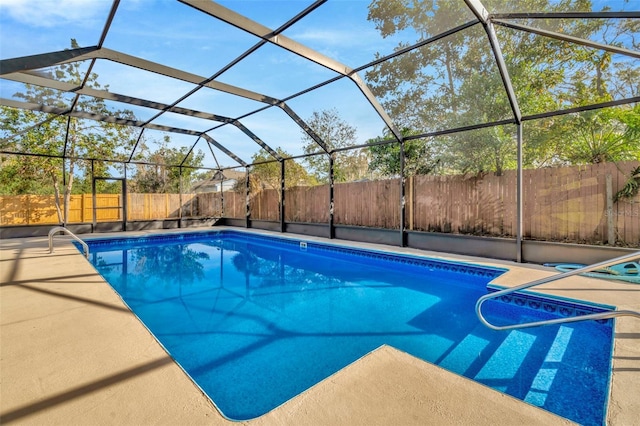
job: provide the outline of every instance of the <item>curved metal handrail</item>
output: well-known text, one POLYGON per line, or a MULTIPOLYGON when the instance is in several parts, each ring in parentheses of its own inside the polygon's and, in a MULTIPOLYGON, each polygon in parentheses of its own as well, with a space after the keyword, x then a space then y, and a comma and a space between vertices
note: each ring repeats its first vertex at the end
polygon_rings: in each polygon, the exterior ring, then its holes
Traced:
POLYGON ((89 249, 87 244, 73 233, 66 228, 61 226, 58 226, 51 229, 48 234, 49 244, 49 253, 53 253, 53 236, 57 233, 61 232, 66 234, 70 236, 81 244, 83 248, 84 254, 87 259, 89 258, 89 249))
POLYGON ((475 309, 477 316, 484 325, 495 330, 508 330, 554 324, 590 320, 605 319, 620 316, 632 316, 640 318, 640 312, 630 310, 610 311, 557 319, 502 326, 497 326, 487 321, 482 314, 481 309, 482 304, 487 300, 528 288, 558 280, 575 275, 596 270, 631 260, 640 259, 640 251, 625 255, 609 260, 597 263, 581 268, 522 284, 518 286, 487 294, 479 298, 476 304, 475 309))

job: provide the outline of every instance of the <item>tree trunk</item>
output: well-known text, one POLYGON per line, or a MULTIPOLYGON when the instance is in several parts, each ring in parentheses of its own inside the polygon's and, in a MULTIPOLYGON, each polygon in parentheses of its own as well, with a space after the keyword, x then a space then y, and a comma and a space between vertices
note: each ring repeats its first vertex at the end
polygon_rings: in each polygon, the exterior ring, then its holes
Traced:
POLYGON ((75 163, 71 160, 69 168, 69 178, 67 184, 65 188, 64 201, 64 215, 65 223, 67 223, 69 219, 69 215, 70 201, 71 193, 74 177, 73 175, 75 163))
POLYGON ((60 204, 60 193, 59 184, 54 172, 52 170, 51 175, 52 179, 54 188, 54 199, 56 210, 58 216, 58 220, 59 224, 64 224, 63 215, 63 213, 60 204))

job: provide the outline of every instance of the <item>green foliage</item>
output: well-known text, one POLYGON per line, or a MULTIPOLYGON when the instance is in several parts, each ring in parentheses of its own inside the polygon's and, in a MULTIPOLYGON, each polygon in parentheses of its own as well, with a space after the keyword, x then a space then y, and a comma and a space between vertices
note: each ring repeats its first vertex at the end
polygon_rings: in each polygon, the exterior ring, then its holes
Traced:
MULTIPOLYGON (((336 109, 320 111, 314 111, 307 123, 322 140, 330 153, 334 150, 356 145, 356 129, 343 120, 336 109)), ((334 182, 342 182, 361 179, 365 177, 368 171, 369 153, 365 150, 347 150, 334 155, 334 182)), ((308 156, 304 160, 308 167, 309 171, 319 183, 329 183, 329 157, 325 154, 308 156)), ((322 149, 306 132, 302 131, 302 138, 305 143, 304 150, 305 154, 320 153, 322 149)))
POLYGON ((150 150, 145 142, 140 149, 139 157, 152 165, 137 164, 135 174, 130 179, 128 184, 131 192, 144 193, 179 193, 182 185, 182 192, 186 191, 200 176, 197 168, 202 166, 204 155, 201 151, 191 152, 187 158, 189 147, 170 147, 171 139, 166 135, 155 151, 150 150), (182 164, 189 167, 178 167, 182 164))
POLYGON ((37 159, 34 157, 22 156, 4 155, 0 157, 0 194, 5 195, 25 195, 29 194, 42 195, 50 195, 54 194, 54 190, 50 176, 43 172, 43 170, 61 170, 63 162, 59 159, 47 158, 49 159, 37 159), (46 168, 42 167, 46 162, 46 168))
POLYGON ((572 164, 581 164, 611 162, 640 159, 640 105, 636 105, 633 109, 629 108, 614 108, 583 112, 578 115, 563 117, 564 125, 562 131, 555 136, 564 142, 564 147, 559 148, 560 155, 566 161, 572 164))
MULTIPOLYGON (((406 141, 404 145, 405 161, 405 176, 431 173, 438 165, 441 162, 433 148, 432 140, 418 139, 406 141)), ((400 156, 400 144, 395 142, 376 145, 375 143, 384 140, 388 140, 392 138, 391 134, 387 133, 384 138, 379 138, 368 141, 370 145, 368 148, 372 158, 369 164, 370 171, 383 176, 399 176, 401 171, 400 156)), ((404 137, 412 136, 410 129, 404 128, 401 132, 404 137)))
MULTIPOLYGON (((371 67, 366 73, 366 80, 396 124, 412 135, 509 119, 513 114, 494 56, 482 27, 477 25, 371 67)), ((522 114, 528 115, 638 96, 640 71, 633 60, 615 61, 612 53, 495 25, 497 37, 522 114)), ((558 163, 574 163, 607 161, 628 158, 638 151, 637 140, 630 137, 639 116, 637 108, 622 108, 589 114, 551 119, 526 127, 524 153, 525 165, 537 166, 558 163)), ((499 173, 515 166, 515 132, 505 126, 493 129, 484 129, 429 139, 422 148, 426 164, 439 163, 435 170, 451 172, 490 171, 499 173)), ((373 0, 369 7, 369 18, 384 38, 412 29, 421 40, 445 32, 455 21, 460 23, 473 19, 465 3, 456 1, 420 2, 373 0)), ((632 19, 608 20, 604 19, 522 20, 518 23, 546 28, 586 39, 598 36, 607 44, 637 48, 639 41, 628 35, 637 34, 640 24, 632 19)), ((521 0, 519 9, 558 12, 592 9, 591 0, 521 0)), ((400 149, 396 143, 368 149, 373 156, 371 167, 385 174, 398 174, 400 149)), ((491 0, 490 10, 503 10, 510 0, 491 0)), ((434 167, 416 167, 417 173, 434 172, 434 167)), ((400 43, 398 50, 411 43, 400 43)), ((408 158, 413 155, 407 145, 408 158)))
MULTIPOLYGON (((32 181, 30 183, 8 184, 4 179, 0 186, 16 191, 31 187, 37 192, 45 176, 49 183, 42 187, 52 186, 56 197, 56 206, 60 223, 64 223, 68 214, 59 203, 60 195, 64 197, 64 205, 67 209, 76 175, 87 176, 91 173, 85 166, 89 163, 80 161, 77 158, 91 158, 121 160, 126 158, 126 152, 135 144, 134 129, 117 124, 42 114, 38 112, 2 107, 0 111, 0 119, 5 132, 12 135, 19 135, 3 143, 3 149, 19 153, 41 154, 47 156, 63 156, 67 158, 65 166, 68 175, 63 179, 60 161, 45 157, 32 157, 24 160, 25 166, 21 168, 19 175, 10 172, 18 170, 13 166, 7 168, 0 176, 6 180, 11 175, 15 178, 32 181), (64 180, 66 185, 60 188, 64 180)), ((63 109, 69 108, 70 102, 56 90, 33 85, 25 85, 25 91, 13 96, 29 103, 50 105, 63 109)), ((133 112, 126 110, 111 110, 102 99, 79 96, 74 110, 129 119, 134 119, 133 112)), ((55 79, 81 86, 85 75, 80 63, 74 62, 55 67, 52 72, 55 79)), ((100 85, 96 74, 91 72, 85 84, 96 89, 109 89, 100 85)), ((77 48, 78 44, 72 39, 71 48, 77 48)), ((105 174, 98 164, 97 173, 105 174)))
MULTIPOLYGON (((252 156, 252 163, 261 163, 253 165, 250 172, 250 182, 252 191, 259 191, 263 189, 271 189, 280 190, 281 168, 281 163, 274 160, 272 156, 263 149, 252 156)), ((285 188, 288 189, 297 186, 317 185, 317 181, 314 176, 308 174, 306 170, 294 159, 285 160, 285 188)), ((286 159, 292 157, 286 151, 279 147, 275 150, 281 157, 286 159)), ((246 183, 243 178, 236 183, 236 188, 245 188, 246 183)))
MULTIPOLYGON (((4 107, 0 107, 0 117, 5 133, 19 135, 4 142, 3 148, 9 151, 39 154, 44 156, 17 156, 3 157, 0 170, 0 191, 5 194, 44 193, 57 195, 57 201, 62 194, 67 204, 71 193, 92 193, 92 176, 123 175, 123 165, 114 161, 127 161, 136 140, 137 130, 131 127, 97 121, 48 115, 37 112, 4 107), (66 156, 64 167, 62 160, 45 156, 66 156), (113 160, 112 162, 84 160, 80 158, 113 160), (63 166, 66 172, 63 178, 63 166)), ((197 168, 183 167, 181 174, 178 165, 182 164, 188 151, 188 147, 170 148, 170 139, 166 136, 156 151, 149 151, 144 139, 135 159, 160 164, 156 166, 137 165, 136 174, 129 180, 129 190, 143 192, 179 192, 181 176, 183 188, 188 188, 198 175, 197 168)), ((13 96, 29 103, 53 105, 63 109, 68 108, 70 99, 63 96, 56 90, 32 85, 25 85, 25 91, 13 96)), ((128 119, 136 119, 130 110, 111 110, 102 99, 81 96, 77 99, 76 110, 128 119)), ((84 78, 84 72, 79 63, 68 63, 54 68, 51 72, 55 79, 80 86, 84 78)), ((98 181, 98 193, 118 193, 121 189, 120 182, 98 181)), ((204 155, 201 151, 190 154, 184 162, 185 166, 201 167, 204 155)), ((96 89, 109 89, 100 85, 97 74, 91 73, 86 84, 96 89)), ((62 206, 57 205, 59 220, 63 222, 68 213, 63 211, 62 206)), ((72 39, 72 49, 79 46, 72 39)))
POLYGON ((631 198, 638 194, 640 187, 640 166, 631 171, 629 180, 625 184, 621 190, 617 192, 614 196, 614 203, 624 198, 631 198))

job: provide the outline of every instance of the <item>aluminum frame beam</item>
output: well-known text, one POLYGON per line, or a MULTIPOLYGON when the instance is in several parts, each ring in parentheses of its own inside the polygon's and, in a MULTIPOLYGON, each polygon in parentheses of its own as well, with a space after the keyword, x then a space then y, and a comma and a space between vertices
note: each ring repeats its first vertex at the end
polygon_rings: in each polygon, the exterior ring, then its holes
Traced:
POLYGON ((471 10, 474 15, 482 22, 486 24, 488 21, 490 14, 481 2, 480 0, 464 0, 467 5, 471 10))
POLYGON ((541 29, 524 25, 501 20, 493 20, 494 23, 501 26, 517 30, 533 33, 538 35, 560 40, 606 51, 613 53, 620 54, 636 58, 640 58, 640 52, 610 45, 596 42, 553 31, 541 29))
MULTIPOLYGON (((322 140, 318 136, 303 120, 288 107, 284 101, 280 101, 277 106, 287 113, 308 135, 327 152, 326 146, 322 140)), ((222 68, 213 75, 209 80, 214 80, 264 45, 268 42, 262 38, 261 40, 222 68)), ((329 0, 317 0, 295 16, 279 27, 273 33, 278 34, 284 31, 288 28, 329 0)), ((194 93, 202 87, 197 87, 182 97, 172 105, 172 107, 194 93)), ((262 111, 264 107, 254 112, 262 111)), ((245 116, 239 118, 244 118, 245 116)))
MULTIPOLYGON (((89 88, 78 88, 72 84, 42 77, 38 75, 23 73, 13 73, 4 77, 6 78, 15 81, 47 87, 106 100, 111 100, 133 105, 171 112, 183 115, 195 117, 219 122, 232 124, 239 128, 244 133, 263 148, 270 152, 276 159, 280 160, 282 158, 257 136, 249 130, 237 120, 232 118, 204 112, 184 108, 146 100, 97 89, 89 88)), ((139 127, 153 129, 159 126, 152 123, 139 121, 139 127)), ((224 152, 235 160, 238 156, 225 149, 224 152)), ((239 164, 246 164, 244 161, 239 164)), ((217 147, 220 145, 216 142, 217 147)), ((34 109, 27 107, 26 109, 34 109)), ((133 150, 137 147, 137 143, 133 150)), ((44 111, 52 113, 51 111, 44 111)))
POLYGON ((217 147, 221 151, 244 167, 248 167, 248 164, 223 146, 210 136, 206 133, 202 133, 202 137, 210 144, 217 147))
POLYGON ((325 143, 305 121, 301 118, 284 102, 280 102, 277 106, 281 109, 301 127, 316 143, 318 145, 328 154, 329 150, 325 143))
MULTIPOLYGON (((358 72, 413 50, 435 42, 439 40, 462 31, 479 23, 478 19, 474 19, 452 29, 445 31, 434 36, 380 58, 358 67, 354 70, 358 72)), ((287 106, 286 101, 296 98, 302 95, 346 77, 343 75, 339 75, 324 82, 320 83, 289 96, 284 99, 278 106, 282 109, 303 128, 308 135, 322 148, 325 153, 329 154, 330 150, 308 125, 287 106)), ((247 114, 241 118, 257 113, 265 109, 265 107, 247 114)), ((359 148, 368 145, 357 145, 352 148, 359 148)), ((292 158, 302 158, 304 155, 292 158)), ((397 138, 392 141, 398 143, 397 138)), ((404 140, 408 139, 405 135, 404 140)))
POLYGON ((637 97, 628 98, 581 106, 560 110, 523 116, 521 121, 528 121, 575 113, 578 113, 592 110, 612 107, 640 102, 640 96, 635 96, 637 97))
POLYGON ((502 80, 504 85, 511 108, 517 124, 521 122, 522 115, 515 92, 510 77, 496 34, 495 29, 490 21, 489 22, 484 25, 498 68, 502 80))
POLYGON ((233 26, 278 46, 295 54, 349 78, 354 82, 387 126, 398 140, 402 140, 402 135, 370 90, 353 69, 308 47, 285 36, 276 33, 269 28, 212 1, 192 0, 179 0, 179 1, 233 26))
POLYGON ((497 13, 491 13, 491 18, 500 19, 594 19, 613 19, 640 18, 640 11, 607 11, 597 12, 594 11, 590 12, 519 12, 497 13))
MULTIPOLYGON (((142 127, 144 123, 137 120, 133 120, 117 117, 102 115, 89 112, 79 111, 48 106, 39 104, 23 102, 0 98, 0 105, 9 107, 42 112, 53 114, 60 116, 70 116, 75 118, 86 119, 135 127, 142 127)), ((248 164, 221 145, 208 135, 202 132, 181 128, 152 124, 147 124, 142 128, 202 137, 216 147, 243 166, 248 164)))
MULTIPOLYGON (((267 43, 264 39, 257 43, 210 77, 194 88, 179 98, 170 105, 165 106, 157 115, 147 120, 148 124, 159 117, 167 111, 171 110, 183 101, 204 87, 207 83, 211 82, 262 46, 267 43)), ((274 32, 280 33, 289 27, 327 1, 328 0, 317 0, 312 4, 284 24, 274 32)), ((281 160, 280 156, 270 147, 261 140, 254 134, 248 131, 243 125, 240 129, 276 159, 281 160)), ((225 124, 231 123, 237 125, 236 121, 224 121, 225 124)), ((209 147, 215 159, 211 145, 209 147)), ((113 18, 112 14, 109 20, 113 18)), ((116 7, 114 2, 114 8, 116 7)))
MULTIPOLYGON (((117 159, 106 159, 78 156, 66 156, 51 154, 47 154, 23 152, 17 152, 4 150, 0 150, 0 154, 22 156, 30 157, 47 158, 62 160, 73 159, 73 160, 94 161, 98 161, 114 163, 118 163, 123 165, 127 165, 131 164, 136 165, 142 165, 151 166, 162 165, 172 167, 179 167, 179 164, 156 163, 141 161, 128 161, 117 159)), ((232 166, 219 169, 205 166, 200 166, 182 165, 183 168, 210 170, 216 171, 221 170, 235 169, 241 166, 232 166)))
MULTIPOLYGON (((87 87, 80 88, 72 84, 43 77, 35 74, 21 73, 13 73, 2 77, 9 80, 37 85, 58 90, 75 93, 105 100, 109 100, 168 112, 224 123, 231 124, 239 120, 233 118, 205 112, 171 105, 116 93, 87 87)), ((291 116, 299 118, 285 103, 280 102, 276 105, 284 110, 291 116)), ((252 133, 247 135, 253 138, 252 133)))
MULTIPOLYGON (((6 79, 29 84, 34 84, 55 89, 93 97, 147 107, 159 110, 172 112, 234 125, 239 128, 248 136, 276 159, 281 160, 277 152, 265 143, 258 137, 235 119, 165 104, 96 89, 79 86, 45 77, 35 73, 14 72, 1 76, 6 79)), ((326 146, 319 137, 296 113, 282 101, 263 95, 237 88, 231 91, 232 86, 202 78, 196 75, 178 70, 108 49, 103 48, 97 54, 103 59, 111 60, 148 71, 222 91, 235 95, 244 97, 279 107, 288 115, 315 141, 326 151, 326 146), (171 69, 177 72, 172 74, 171 69)), ((147 127, 152 119, 144 123, 141 127, 147 127)), ((78 60, 90 59, 86 58, 78 60)))
POLYGON ((194 84, 199 85, 266 104, 275 105, 279 100, 265 95, 231 85, 215 81, 198 75, 150 61, 121 52, 106 48, 95 47, 76 49, 75 50, 87 49, 82 53, 78 53, 74 55, 61 57, 55 55, 59 53, 63 54, 70 51, 56 52, 37 56, 51 57, 45 64, 39 63, 30 63, 23 69, 8 68, 14 61, 23 62, 32 57, 23 57, 4 60, 0 62, 0 76, 14 72, 29 70, 79 61, 95 59, 103 59, 134 67, 139 69, 194 84), (5 70, 5 63, 8 64, 5 70))
MULTIPOLYGON (((86 119, 135 127, 141 127, 143 122, 140 121, 98 114, 82 111, 74 111, 67 109, 32 103, 15 101, 3 98, 0 98, 0 105, 27 110, 38 111, 65 117, 70 116, 75 118, 86 119)), ((199 133, 191 130, 170 127, 166 126, 155 125, 147 127, 170 132, 194 135, 199 135, 199 133)))
POLYGON ((464 0, 467 5, 472 12, 482 23, 489 40, 490 45, 496 61, 498 68, 510 105, 516 123, 520 123, 522 115, 517 100, 503 55, 492 22, 491 23, 489 13, 480 0, 464 0))
POLYGON ((282 161, 283 158, 274 150, 261 140, 258 136, 253 133, 237 120, 233 120, 232 124, 248 136, 264 149, 278 161, 282 161))
POLYGON ((78 60, 101 49, 97 46, 91 46, 80 48, 46 53, 2 60, 0 62, 0 75, 3 75, 15 72, 26 71, 53 66, 72 61, 78 60))

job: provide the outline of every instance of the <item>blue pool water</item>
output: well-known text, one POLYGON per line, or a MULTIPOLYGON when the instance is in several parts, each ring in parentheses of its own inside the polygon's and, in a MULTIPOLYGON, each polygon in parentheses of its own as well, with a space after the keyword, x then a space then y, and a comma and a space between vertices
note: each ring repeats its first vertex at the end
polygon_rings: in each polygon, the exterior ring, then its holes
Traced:
MULTIPOLYGON (((313 243, 301 247, 299 241, 229 231, 155 236, 135 239, 88 239, 92 263, 172 356, 228 418, 242 421, 264 414, 383 344, 389 345, 451 371, 582 424, 603 424, 611 369, 612 321, 583 322, 503 332, 493 331, 480 324, 473 309, 477 298, 487 293, 487 283, 505 271, 499 269, 313 243)), ((491 322, 507 324, 598 311, 598 307, 522 294, 486 303, 484 310, 491 322)))

